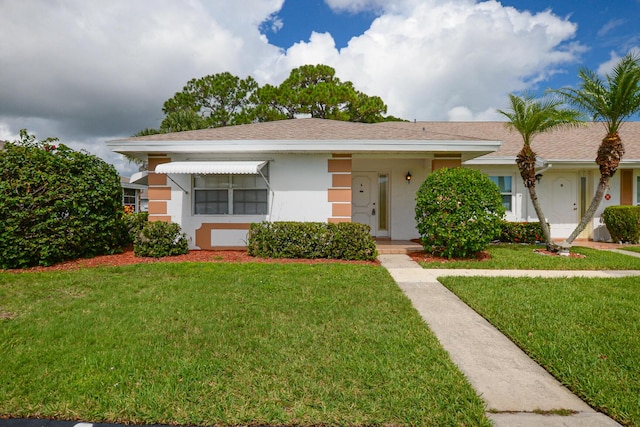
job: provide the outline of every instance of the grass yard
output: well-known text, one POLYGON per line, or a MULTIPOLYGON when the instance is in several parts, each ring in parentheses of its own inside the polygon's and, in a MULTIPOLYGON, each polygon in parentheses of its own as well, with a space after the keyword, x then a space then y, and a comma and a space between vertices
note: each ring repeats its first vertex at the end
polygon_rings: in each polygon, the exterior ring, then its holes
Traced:
POLYGON ((509 337, 533 358, 590 405, 626 425, 640 426, 640 285, 637 276, 604 280, 579 278, 547 279, 517 278, 444 277, 439 279, 447 287, 509 337))
POLYGON ((476 260, 462 260, 419 262, 424 268, 495 269, 553 270, 640 270, 640 258, 622 254, 582 247, 572 247, 571 252, 584 256, 583 258, 545 255, 533 252, 537 249, 543 249, 543 246, 537 245, 500 244, 489 246, 488 251, 490 259, 480 261, 476 260))
POLYGON ((152 264, 40 273, 0 273, 0 417, 40 417, 106 422, 212 425, 452 425, 461 426, 490 425, 484 414, 484 405, 385 270, 378 266, 331 264, 183 263, 152 264))

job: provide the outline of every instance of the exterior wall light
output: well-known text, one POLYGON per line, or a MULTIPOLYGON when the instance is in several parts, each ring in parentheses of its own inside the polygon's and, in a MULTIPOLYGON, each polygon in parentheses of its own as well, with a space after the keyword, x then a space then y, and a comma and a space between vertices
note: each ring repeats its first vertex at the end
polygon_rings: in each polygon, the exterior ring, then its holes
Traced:
POLYGON ((412 177, 411 173, 409 172, 408 171, 405 177, 406 180, 408 184, 410 184, 412 177))

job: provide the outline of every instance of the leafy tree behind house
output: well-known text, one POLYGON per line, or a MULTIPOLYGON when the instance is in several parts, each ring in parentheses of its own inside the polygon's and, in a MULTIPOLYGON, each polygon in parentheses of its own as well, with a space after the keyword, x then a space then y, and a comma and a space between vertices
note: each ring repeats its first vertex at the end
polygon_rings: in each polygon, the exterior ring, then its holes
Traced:
POLYGON ((343 82, 336 76, 333 68, 326 65, 305 65, 291 70, 289 77, 277 86, 266 84, 261 88, 251 76, 243 79, 226 72, 190 80, 184 88, 164 103, 163 110, 165 116, 159 129, 144 129, 135 136, 200 129, 250 123, 256 121, 262 122, 295 118, 298 114, 308 114, 312 117, 318 118, 371 123, 385 121, 397 121, 402 120, 392 116, 385 116, 387 107, 380 97, 367 95, 355 89, 351 81, 343 82))
POLYGON ((548 98, 543 100, 536 99, 532 95, 526 94, 522 97, 510 93, 510 105, 508 111, 497 110, 510 120, 505 125, 512 130, 519 132, 523 140, 523 146, 516 158, 516 162, 525 187, 528 189, 531 200, 539 220, 544 236, 547 249, 555 251, 555 246, 552 240, 548 224, 536 192, 535 168, 537 155, 532 147, 533 140, 536 135, 558 128, 576 126, 580 123, 580 113, 574 110, 563 108, 560 100, 548 98))
POLYGON ((56 145, 57 140, 50 138, 40 141, 22 129, 20 141, 5 144, 0 154, 0 268, 20 268, 39 265, 49 265, 66 260, 113 253, 121 250, 123 238, 122 213, 122 190, 116 169, 99 158, 84 152, 75 151, 63 144, 56 145))
POLYGON ((640 111, 640 56, 632 54, 627 54, 617 64, 609 74, 603 79, 595 72, 586 68, 579 71, 579 77, 581 81, 578 89, 566 88, 553 91, 563 96, 571 104, 592 117, 594 121, 600 121, 605 125, 606 135, 599 146, 596 159, 600 172, 600 178, 596 191, 590 204, 579 224, 566 240, 568 244, 572 243, 592 219, 606 192, 611 178, 616 172, 625 152, 624 146, 618 132, 623 123, 640 111))
POLYGON ((244 80, 227 72, 190 80, 184 88, 164 103, 163 110, 166 116, 161 125, 161 129, 171 132, 177 131, 175 123, 185 121, 189 123, 191 128, 197 128, 220 127, 248 123, 252 122, 254 108, 251 101, 254 93, 258 88, 258 83, 250 76, 244 80))

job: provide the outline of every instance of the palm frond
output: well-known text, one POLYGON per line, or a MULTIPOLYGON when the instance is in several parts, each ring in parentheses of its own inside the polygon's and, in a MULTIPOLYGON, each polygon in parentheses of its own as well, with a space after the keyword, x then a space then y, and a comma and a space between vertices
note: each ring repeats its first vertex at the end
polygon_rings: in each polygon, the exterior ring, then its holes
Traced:
POLYGON ((576 110, 563 107, 563 103, 559 98, 547 97, 543 99, 537 99, 531 94, 526 93, 521 97, 514 94, 509 94, 510 106, 508 110, 498 110, 498 112, 510 120, 506 124, 507 127, 520 133, 526 146, 530 145, 534 137, 538 134, 560 128, 576 126, 580 124, 582 116, 580 112, 576 110))
POLYGON ((603 121, 606 126, 608 135, 617 132, 621 124, 635 114, 640 111, 640 56, 631 53, 624 56, 604 79, 599 76, 593 71, 585 68, 580 70, 579 77, 581 81, 578 88, 564 88, 552 91, 558 94, 575 107, 591 116, 594 121, 603 121))

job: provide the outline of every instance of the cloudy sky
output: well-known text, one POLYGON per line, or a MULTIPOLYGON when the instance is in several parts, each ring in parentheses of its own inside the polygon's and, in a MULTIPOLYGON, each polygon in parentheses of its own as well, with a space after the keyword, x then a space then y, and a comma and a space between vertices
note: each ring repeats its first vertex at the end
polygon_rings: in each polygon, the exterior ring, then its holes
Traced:
POLYGON ((129 136, 146 127, 158 127, 162 117, 161 105, 191 79, 226 71, 241 77, 252 76, 260 83, 279 84, 293 68, 306 64, 326 64, 335 68, 339 79, 352 81, 358 90, 381 97, 388 104, 390 114, 410 120, 500 120, 494 109, 505 107, 508 92, 527 90, 542 93, 546 88, 575 85, 579 66, 604 71, 621 56, 640 46, 640 0, 488 0, 182 0, 0 0, 0 140, 15 140, 22 127, 42 138, 53 136, 76 149, 83 148, 113 164, 125 176, 137 169, 106 148, 104 141, 129 136))

